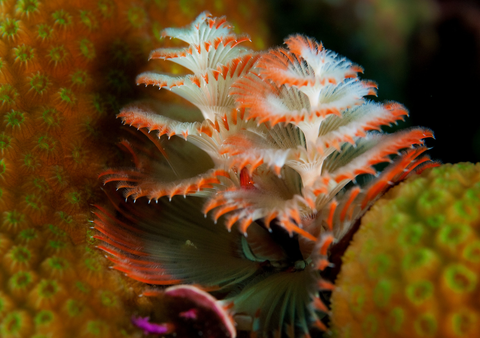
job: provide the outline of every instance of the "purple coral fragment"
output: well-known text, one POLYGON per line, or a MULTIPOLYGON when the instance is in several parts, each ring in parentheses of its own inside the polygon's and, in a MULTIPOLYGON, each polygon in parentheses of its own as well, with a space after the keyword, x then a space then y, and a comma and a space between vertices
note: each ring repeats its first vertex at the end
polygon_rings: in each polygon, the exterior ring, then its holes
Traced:
POLYGON ((174 327, 172 324, 166 323, 161 324, 151 323, 149 321, 149 317, 132 317, 132 323, 139 328, 143 330, 145 334, 166 334, 170 333, 174 331, 174 327))

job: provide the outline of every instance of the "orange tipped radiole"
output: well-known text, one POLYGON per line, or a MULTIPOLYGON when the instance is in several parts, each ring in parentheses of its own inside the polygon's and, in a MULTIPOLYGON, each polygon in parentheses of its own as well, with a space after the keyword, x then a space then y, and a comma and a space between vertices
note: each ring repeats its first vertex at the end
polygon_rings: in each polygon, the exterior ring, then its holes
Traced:
MULTIPOLYGON (((110 169, 103 174, 107 193, 116 209, 115 215, 98 208, 95 223, 102 249, 107 253, 115 268, 144 283, 162 285, 185 284, 198 285, 230 305, 239 330, 251 331, 258 336, 281 335, 308 336, 313 327, 325 330, 322 312, 328 311, 319 294, 334 287, 320 276, 321 271, 329 268, 329 248, 346 234, 377 198, 392 185, 429 162, 423 140, 433 136, 428 129, 416 128, 392 134, 381 133, 381 127, 400 121, 409 113, 399 103, 380 104, 364 98, 376 94, 376 84, 357 78, 363 69, 323 47, 321 43, 301 35, 290 36, 286 41, 287 48, 277 48, 261 54, 240 46, 248 38, 235 35, 225 18, 213 18, 206 12, 199 15, 191 25, 181 29, 166 28, 161 35, 182 40, 189 45, 184 48, 164 48, 153 51, 149 58, 167 60, 185 67, 193 73, 179 77, 151 72, 139 74, 136 83, 164 87, 194 104, 200 111, 189 111, 140 103, 126 106, 118 116, 123 122, 141 130, 147 141, 122 142, 134 158, 135 169, 110 169), (375 177, 368 184, 360 186, 354 181, 359 174, 375 177), (381 173, 377 172, 375 165, 384 162, 393 162, 381 173), (117 189, 123 190, 124 200, 109 182, 117 182, 117 189)), ((150 332, 173 329, 141 320, 138 325, 150 332)))

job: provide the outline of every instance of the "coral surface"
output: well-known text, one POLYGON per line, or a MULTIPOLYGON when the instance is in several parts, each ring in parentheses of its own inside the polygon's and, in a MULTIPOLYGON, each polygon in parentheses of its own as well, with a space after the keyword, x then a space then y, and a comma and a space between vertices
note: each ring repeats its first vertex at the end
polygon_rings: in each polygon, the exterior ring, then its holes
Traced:
MULTIPOLYGON (((129 334, 142 334, 129 323, 133 310, 138 315, 147 315, 151 310, 149 299, 138 297, 141 287, 108 268, 107 260, 95 250, 88 221, 92 218, 91 205, 104 199, 97 177, 102 170, 119 162, 123 158, 114 145, 118 140, 115 116, 121 106, 138 96, 134 83, 134 76, 145 67, 149 52, 159 40, 159 32, 165 25, 183 25, 205 8, 232 12, 236 24, 265 37, 265 29, 257 18, 263 11, 253 0, 241 3, 218 1, 124 1, 102 0, 94 1, 0 0, 0 258, 0 337, 117 337, 129 334)), ((259 39, 259 48, 265 40, 259 39)))
POLYGON ((332 323, 338 337, 478 337, 480 333, 480 283, 480 164, 462 163, 454 165, 449 164, 428 170, 401 183, 382 197, 362 219, 362 223, 343 259, 343 265, 332 296, 332 323))
POLYGON ((149 58, 167 60, 187 68, 192 73, 181 76, 150 71, 137 75, 137 83, 165 88, 191 102, 197 109, 178 109, 149 99, 125 105, 118 116, 124 123, 140 130, 121 143, 133 158, 135 168, 114 168, 102 173, 114 211, 100 206, 95 219, 96 237, 116 269, 141 282, 160 285, 197 284, 231 306, 239 329, 253 331, 262 336, 279 335, 299 336, 308 335, 311 327, 325 328, 320 319, 327 310, 318 291, 334 287, 320 278, 319 272, 329 265, 327 251, 330 244, 342 238, 355 222, 387 188, 427 162, 423 140, 433 135, 425 128, 414 128, 393 134, 382 133, 380 127, 401 121, 408 112, 400 104, 392 102, 381 104, 363 98, 376 93, 374 82, 358 79, 362 68, 326 49, 314 39, 295 34, 285 40, 286 47, 258 53, 240 46, 249 38, 234 33, 224 17, 216 18, 204 11, 188 27, 164 29, 161 35, 185 41, 186 47, 153 49, 149 58), (380 174, 374 166, 383 162, 393 162, 380 174), (365 184, 356 184, 355 180, 360 174, 365 184))

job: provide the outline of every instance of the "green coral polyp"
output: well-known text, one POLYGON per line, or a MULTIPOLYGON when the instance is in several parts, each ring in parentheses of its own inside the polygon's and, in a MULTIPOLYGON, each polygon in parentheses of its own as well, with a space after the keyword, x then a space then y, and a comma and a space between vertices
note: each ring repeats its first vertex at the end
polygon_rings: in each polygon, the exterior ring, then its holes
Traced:
POLYGON ((36 292, 34 296, 31 294, 34 303, 34 307, 38 309, 50 308, 57 304, 61 300, 59 296, 61 292, 61 287, 57 281, 55 280, 42 279, 38 284, 33 291, 36 292))
POLYGON ((473 202, 473 203, 467 200, 460 200, 455 202, 453 208, 456 215, 460 220, 467 220, 469 221, 477 219, 479 216, 479 210, 480 204, 478 203, 473 202))
POLYGON ((439 231, 437 237, 437 243, 446 249, 451 249, 455 250, 460 245, 469 239, 473 233, 472 229, 468 225, 462 224, 455 224, 451 225, 446 223, 439 231))
POLYGON ((8 283, 9 287, 13 294, 18 293, 22 293, 24 294, 31 289, 32 286, 34 281, 34 277, 32 273, 33 272, 25 271, 22 271, 15 273, 10 279, 8 283))
POLYGON ((147 20, 147 16, 143 8, 137 7, 133 7, 129 9, 128 14, 128 19, 131 25, 136 28, 139 28, 145 25, 147 20))
POLYGON ((18 237, 22 239, 24 241, 28 243, 39 238, 39 234, 37 230, 33 228, 29 228, 29 229, 22 230, 19 234, 19 236, 18 237))
POLYGON ((85 267, 90 271, 94 273, 97 273, 101 271, 102 267, 102 266, 98 261, 93 258, 88 258, 83 261, 85 267))
POLYGON ((61 257, 50 257, 45 261, 48 266, 55 270, 64 270, 68 269, 70 265, 66 259, 61 257))
POLYGON ((369 338, 374 336, 377 333, 379 324, 378 320, 374 314, 369 314, 365 319, 365 320, 362 324, 362 329, 365 334, 365 336, 369 338))
POLYGON ((77 102, 77 98, 76 96, 71 89, 67 88, 62 88, 59 90, 59 94, 61 101, 70 106, 75 104, 77 102))
POLYGON ((26 219, 26 215, 16 210, 12 210, 14 211, 10 211, 4 212, 3 225, 6 228, 13 232, 17 232, 21 230, 21 226, 22 228, 25 223, 26 219))
POLYGON ((38 27, 37 33, 38 37, 44 41, 49 39, 52 38, 54 30, 52 27, 47 24, 39 24, 38 27))
POLYGON ((38 138, 37 143, 37 147, 43 152, 47 154, 51 154, 52 153, 56 150, 57 142, 54 138, 48 135, 43 135, 38 138))
POLYGON ((415 276, 419 278, 424 278, 436 276, 437 271, 439 266, 441 262, 437 254, 433 250, 426 248, 415 248, 410 251, 406 253, 401 262, 402 271, 405 276, 415 276))
POLYGON ((403 229, 402 229, 398 238, 398 244, 405 247, 413 246, 419 244, 421 241, 425 232, 421 224, 415 223, 417 224, 409 224, 405 225, 403 229))
POLYGON ((101 116, 105 114, 107 110, 105 98, 101 95, 97 93, 98 94, 94 94, 91 98, 91 103, 96 112, 101 116))
POLYGON ((81 315, 85 310, 85 305, 81 302, 77 300, 73 299, 69 299, 65 304, 65 306, 67 310, 68 315, 71 317, 77 317, 81 315))
POLYGON ((50 189, 49 185, 43 177, 34 177, 32 180, 33 187, 40 193, 45 193, 49 191, 50 189))
POLYGON ((465 309, 456 312, 452 314, 451 319, 451 326, 455 335, 459 337, 466 337, 470 334, 473 337, 474 332, 473 331, 477 322, 478 324, 479 315, 473 311, 469 309, 465 309))
POLYGON ((422 214, 429 215, 436 212, 441 212, 443 208, 447 205, 452 202, 453 198, 447 191, 441 190, 437 188, 433 188, 433 189, 423 192, 420 196, 417 203, 417 211, 422 214))
POLYGON ((82 201, 82 197, 80 193, 75 191, 73 192, 67 193, 66 197, 68 202, 73 205, 77 205, 82 201))
POLYGON ((83 10, 81 11, 80 12, 80 21, 90 30, 94 30, 98 28, 98 22, 96 18, 92 12, 91 11, 83 10))
POLYGON ((32 267, 35 253, 33 253, 30 249, 25 246, 18 245, 11 248, 3 258, 5 268, 12 273, 19 271, 24 271, 28 270, 32 267))
POLYGON ((56 252, 57 250, 61 251, 67 247, 67 243, 63 241, 55 240, 49 240, 47 244, 48 247, 54 249, 56 252))
POLYGON ((86 150, 81 146, 74 146, 72 150, 70 155, 73 160, 76 164, 81 164, 85 163, 86 155, 86 150))
POLYGON ((451 290, 458 293, 469 293, 475 290, 477 286, 478 278, 477 274, 468 268, 464 265, 460 264, 454 264, 446 267, 443 274, 443 278, 445 279, 446 283, 451 290))
POLYGON ((56 184, 60 186, 65 187, 67 184, 68 183, 67 178, 67 174, 62 166, 54 166, 52 169, 52 173, 51 180, 56 184))
POLYGON ((55 315, 53 311, 47 310, 43 310, 39 312, 38 312, 34 319, 34 322, 36 326, 45 326, 50 324, 54 321, 55 317, 55 315))
POLYGON ((23 44, 13 49, 13 52, 15 56, 15 62, 18 62, 23 65, 26 65, 33 60, 35 56, 35 52, 33 47, 23 44))
POLYGON ((21 16, 25 16, 28 18, 34 14, 39 12, 39 1, 37 0, 18 0, 16 6, 16 12, 21 16))
POLYGON ((100 12, 104 18, 109 18, 113 16, 115 9, 116 5, 115 4, 112 0, 99 0, 97 4, 97 6, 100 11, 100 12))
POLYGON ((369 265, 367 269, 368 274, 371 278, 375 278, 383 276, 392 266, 393 261, 392 260, 392 259, 389 255, 383 254, 376 257, 375 258, 369 265))
POLYGON ((405 311, 400 307, 396 307, 392 309, 391 309, 388 315, 387 320, 387 327, 390 331, 394 333, 398 333, 401 329, 404 323, 405 317, 405 311))
POLYGON ((356 285, 358 286, 354 286, 351 288, 350 297, 350 302, 349 302, 351 307, 354 312, 361 312, 363 309, 366 300, 365 289, 360 286, 356 285))
POLYGON ((9 84, 3 84, 1 85, 0 86, 0 102, 2 106, 14 104, 19 95, 18 91, 11 85, 9 84))
POLYGON ((54 108, 45 108, 45 109, 42 113, 42 120, 45 125, 48 129, 52 128, 52 129, 56 128, 60 126, 61 116, 59 112, 54 108))
POLYGON ((61 64, 65 62, 68 56, 68 52, 65 48, 64 46, 57 46, 52 48, 51 48, 48 53, 48 57, 49 57, 51 63, 53 63, 56 67, 56 65, 61 64))
POLYGON ((76 281, 74 285, 75 289, 79 291, 80 294, 85 295, 89 294, 91 290, 90 286, 87 286, 89 285, 80 281, 76 281))
POLYGON ((88 39, 84 38, 86 39, 82 39, 79 43, 79 48, 82 56, 83 55, 87 60, 91 60, 95 58, 96 54, 95 47, 92 42, 88 39))
POLYGON ((88 333, 93 335, 97 337, 101 337, 108 331, 108 327, 106 323, 100 320, 92 320, 87 322, 85 326, 88 333))
POLYGON ((13 129, 20 129, 25 120, 25 113, 18 111, 13 111, 12 109, 12 111, 6 114, 4 118, 7 127, 9 127, 13 129))
POLYGON ((1 336, 6 337, 26 337, 31 330, 32 326, 32 321, 30 317, 26 311, 14 311, 7 314, 4 318, 0 325, 0 332, 1 336))
POLYGON ((437 331, 438 327, 438 322, 433 314, 429 313, 425 313, 416 318, 414 322, 414 327, 417 334, 421 337, 434 337, 437 331))
POLYGON ((88 75, 86 71, 82 70, 76 70, 71 76, 71 80, 72 84, 81 87, 85 87, 87 83, 88 77, 88 75))
POLYGON ((384 308, 388 306, 390 302, 393 291, 393 287, 392 282, 391 282, 387 280, 380 280, 374 288, 373 299, 376 305, 380 308, 384 308))
POLYGON ((7 150, 11 148, 11 137, 5 134, 6 133, 1 133, 3 134, 0 134, 0 153, 3 155, 7 150))
POLYGON ((462 255, 464 259, 471 263, 475 264, 479 264, 480 262, 480 240, 476 240, 468 244, 464 249, 462 255))
POLYGON ((416 282, 412 283, 406 287, 406 295, 410 302, 417 306, 422 304, 433 296, 434 290, 434 286, 430 281, 426 280, 416 282))
POLYGON ((439 214, 435 215, 434 215, 427 217, 426 222, 426 224, 432 227, 433 228, 437 228, 444 224, 445 222, 445 215, 439 214))
POLYGON ((5 162, 5 159, 0 159, 0 177, 2 177, 7 171, 7 166, 5 162))
POLYGON ((38 72, 37 73, 30 77, 29 84, 30 82, 31 90, 40 95, 42 95, 46 93, 50 84, 50 80, 49 80, 48 76, 45 75, 38 72))
POLYGON ((61 222, 64 222, 66 224, 71 224, 73 223, 73 219, 72 215, 69 214, 63 211, 60 211, 56 213, 56 214, 59 218, 61 222))
POLYGON ((61 9, 52 13, 52 17, 55 25, 64 29, 69 27, 73 25, 73 20, 72 15, 65 11, 66 10, 61 9))
POLYGON ((73 278, 75 274, 73 269, 71 265, 67 259, 63 257, 54 256, 46 259, 41 265, 44 276, 50 278, 63 282, 68 282, 73 278))
POLYGON ((24 200, 27 206, 30 210, 41 210, 43 206, 42 199, 40 196, 33 194, 27 194, 24 200))
POLYGON ((3 38, 7 40, 15 41, 18 36, 17 35, 20 28, 20 20, 16 20, 11 18, 6 17, 0 24, 0 33, 3 38))
POLYGON ((100 292, 100 298, 102 305, 104 305, 106 307, 113 307, 117 306, 119 302, 118 298, 113 292, 109 291, 104 291, 100 292))
POLYGON ((47 226, 46 224, 47 232, 51 237, 62 239, 64 240, 68 238, 68 236, 66 232, 58 227, 52 224, 48 224, 47 226))
POLYGON ((32 154, 25 154, 23 158, 22 165, 25 168, 29 171, 33 171, 39 167, 40 165, 40 163, 37 157, 36 157, 32 154))

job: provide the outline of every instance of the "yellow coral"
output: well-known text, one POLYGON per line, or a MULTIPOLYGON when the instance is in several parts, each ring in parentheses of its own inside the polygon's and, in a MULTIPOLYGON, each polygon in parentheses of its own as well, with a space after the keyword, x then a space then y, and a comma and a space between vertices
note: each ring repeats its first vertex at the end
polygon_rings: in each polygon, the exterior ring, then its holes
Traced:
POLYGON ((332 296, 332 324, 339 337, 478 337, 480 333, 480 280, 480 164, 461 163, 454 165, 449 164, 429 170, 402 183, 377 202, 364 217, 361 225, 343 259, 342 270, 336 282, 337 287, 332 296))

